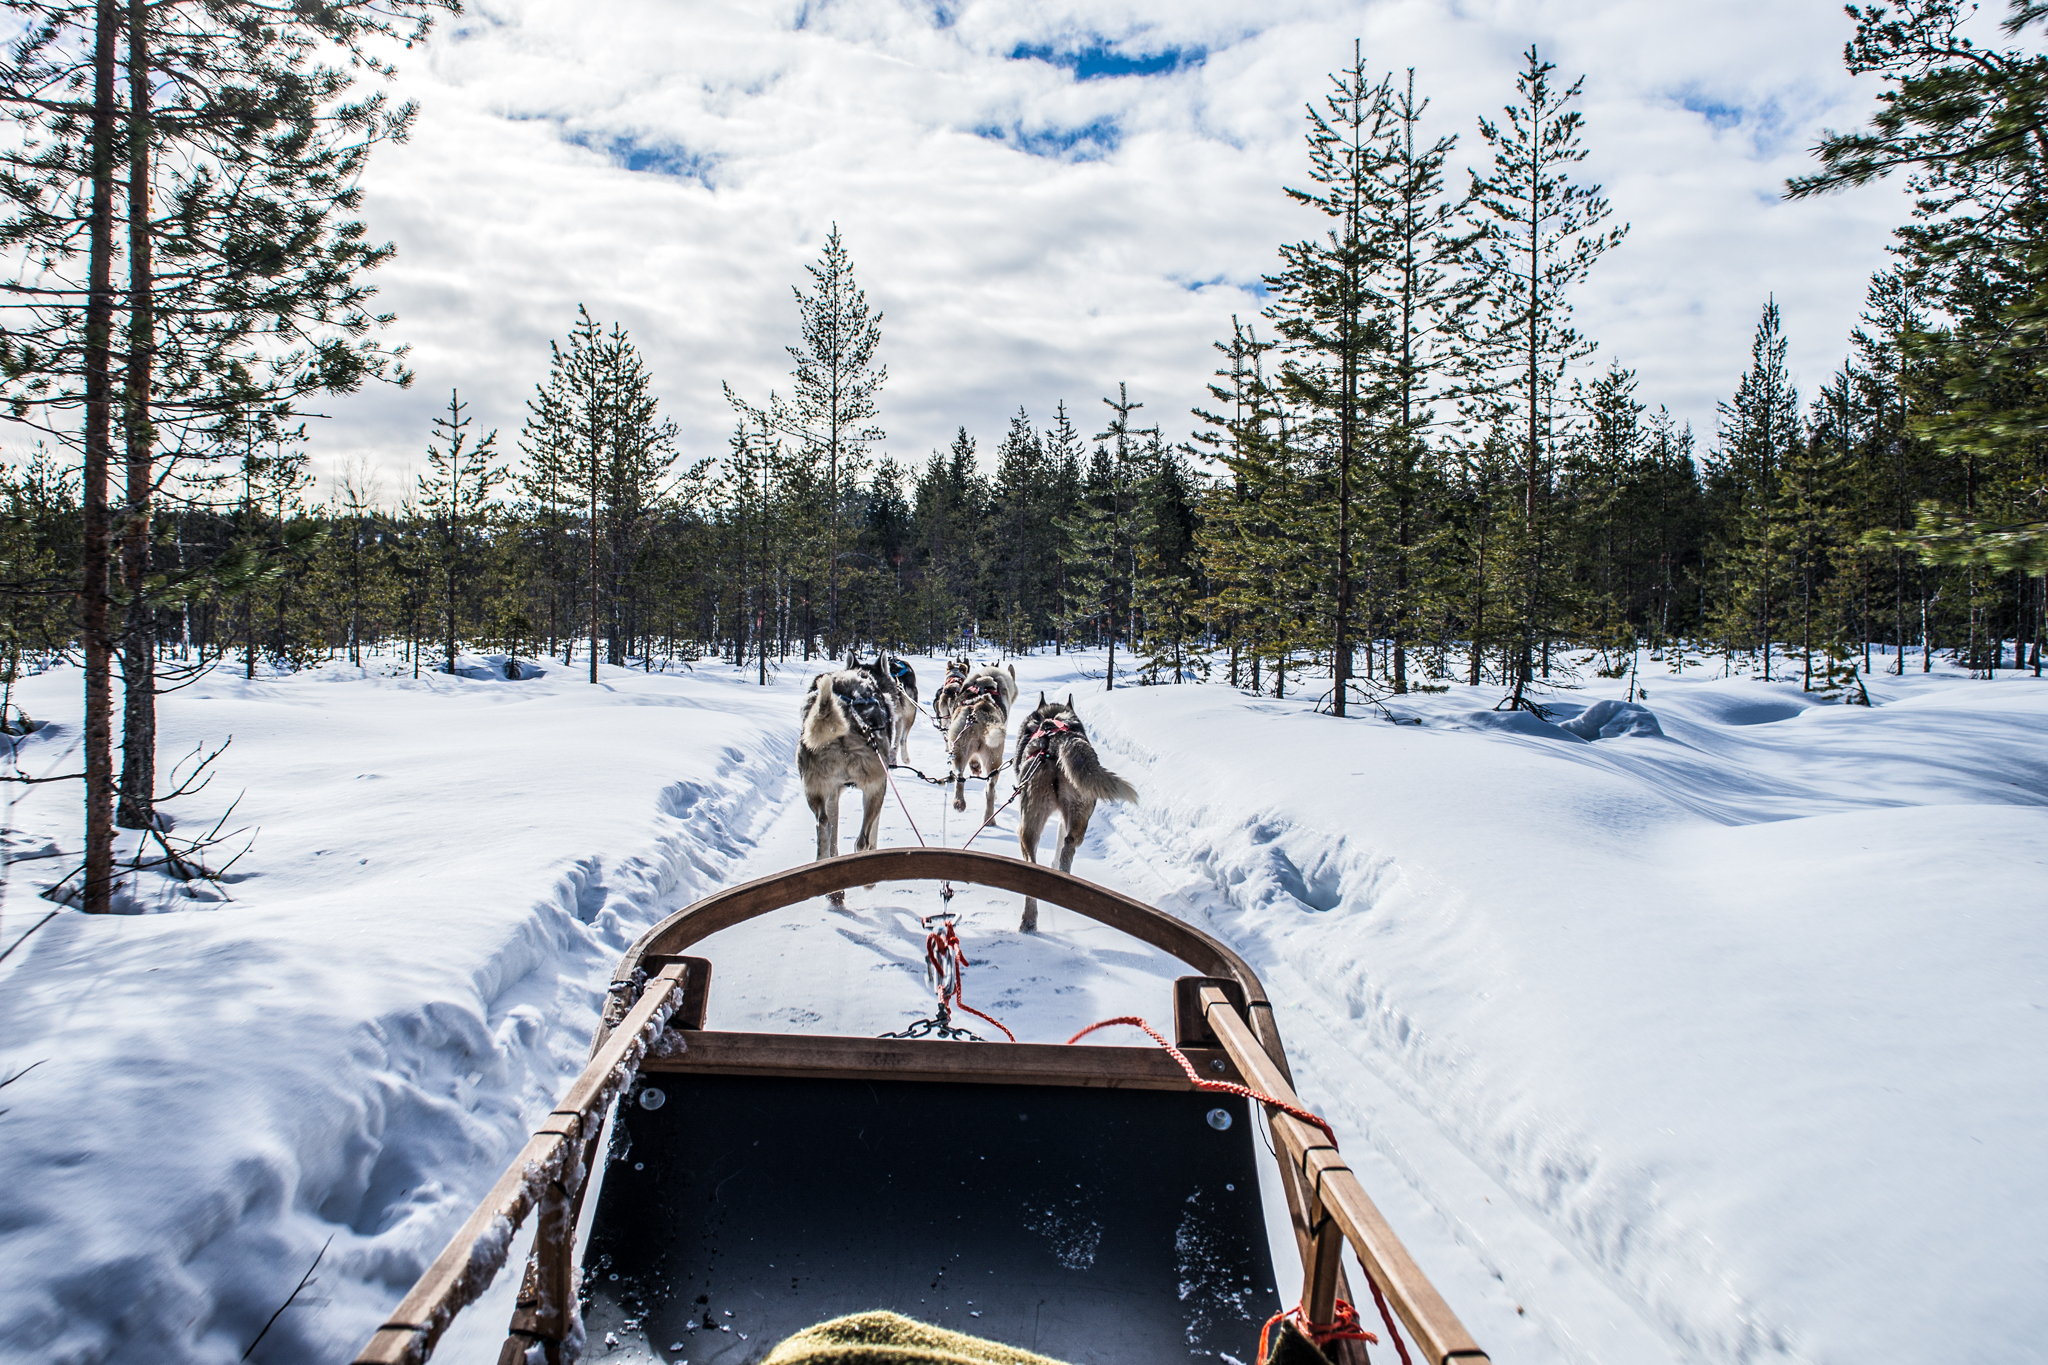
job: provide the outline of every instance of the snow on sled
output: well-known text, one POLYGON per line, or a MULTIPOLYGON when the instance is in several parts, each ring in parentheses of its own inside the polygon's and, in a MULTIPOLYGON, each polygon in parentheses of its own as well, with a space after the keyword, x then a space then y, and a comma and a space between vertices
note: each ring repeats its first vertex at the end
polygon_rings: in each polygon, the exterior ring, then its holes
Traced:
MULTIPOLYGON (((1324 1340, 1332 1323, 1351 1323, 1341 1254, 1348 1243, 1372 1282, 1364 1326, 1382 1337, 1395 1319, 1420 1363, 1482 1365, 1486 1358, 1404 1249, 1344 1162, 1329 1131, 1296 1097, 1269 1001, 1250 966, 1217 940, 1173 917, 1066 873, 997 855, 942 849, 895 849, 840 856, 718 893, 660 922, 623 957, 586 1070, 357 1359, 358 1365, 424 1362, 454 1315, 489 1286, 528 1214, 538 1225, 500 1363, 572 1360, 752 1365, 793 1334, 840 1315, 879 1309, 1068 1362, 1253 1361, 1269 1321, 1298 1296, 1298 1311, 1274 1338, 1301 1346, 1293 1321, 1324 1340), (704 1029, 712 963, 683 951, 716 931, 834 891, 869 883, 940 880, 994 887, 1062 905, 1170 953, 1199 972, 1174 983, 1172 1048, 722 1032, 704 1029), (1262 1183, 1291 1223, 1299 1263, 1275 1275, 1262 1183), (1262 1182, 1253 1103, 1265 1111, 1274 1159, 1262 1182), (601 1172, 591 1173, 610 1119, 601 1172)), ((1363 1359, 1360 1340, 1338 1337, 1322 1345, 1332 1360, 1363 1359)))

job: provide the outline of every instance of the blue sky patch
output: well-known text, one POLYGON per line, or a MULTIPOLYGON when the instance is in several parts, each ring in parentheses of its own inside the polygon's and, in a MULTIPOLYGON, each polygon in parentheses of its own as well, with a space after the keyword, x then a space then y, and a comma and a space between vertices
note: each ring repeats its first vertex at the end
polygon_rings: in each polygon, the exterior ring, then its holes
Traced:
POLYGON ((1069 161, 1100 160, 1117 150, 1121 140, 1121 130, 1113 119, 1102 118, 1080 127, 1026 130, 1020 125, 983 125, 974 129, 976 135, 1013 146, 1029 155, 1069 161))
POLYGON ((1703 117, 1715 129, 1724 129, 1736 126, 1744 121, 1745 111, 1742 107, 1713 99, 1695 91, 1687 91, 1678 97, 1680 106, 1703 117))
POLYGON ((1083 46, 1060 48, 1049 45, 1019 45, 1008 54, 1012 60, 1034 60, 1066 68, 1080 81, 1130 76, 1146 76, 1167 74, 1202 63, 1208 51, 1203 47, 1168 48, 1158 53, 1134 56, 1123 53, 1105 41, 1097 39, 1083 46))
POLYGON ((632 172, 662 175, 695 182, 712 189, 712 175, 718 164, 717 157, 666 143, 641 141, 633 136, 570 130, 563 126, 558 132, 563 141, 607 156, 615 165, 632 172))
POLYGON ((1738 131, 1746 136, 1758 157, 1768 157, 1782 150, 1787 140, 1798 132, 1795 120, 1780 100, 1774 96, 1755 103, 1735 102, 1692 85, 1673 91, 1670 98, 1681 108, 1698 115, 1716 132, 1738 131))

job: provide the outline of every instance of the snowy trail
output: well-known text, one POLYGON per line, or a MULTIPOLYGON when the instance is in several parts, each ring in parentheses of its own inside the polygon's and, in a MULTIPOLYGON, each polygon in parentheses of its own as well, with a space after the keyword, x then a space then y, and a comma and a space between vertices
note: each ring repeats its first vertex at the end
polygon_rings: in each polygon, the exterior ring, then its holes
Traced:
MULTIPOLYGON (((1841 1365, 1874 1357, 2027 1356, 2048 1326, 2048 1091, 2027 1084, 2048 1045, 2048 942, 2038 896, 2048 857, 2048 687, 2030 678, 1873 677, 1874 708, 1836 706, 1754 679, 1648 679, 1661 732, 1600 739, 1490 709, 1486 688, 1407 699, 1403 724, 1329 720, 1304 705, 1210 686, 1102 689, 1099 657, 1018 659, 1024 695, 1071 689, 1107 763, 1137 785, 1139 806, 1100 808, 1073 870, 1191 921, 1235 946, 1268 984, 1302 1094, 1336 1121, 1350 1161, 1423 1265, 1495 1359, 1546 1365, 1841 1365)), ((655 919, 717 889, 810 861, 815 835, 792 772, 801 665, 764 688, 717 664, 668 675, 607 667, 600 687, 555 667, 510 687, 480 659, 454 678, 335 667, 249 680, 218 671, 165 702, 166 753, 235 736, 220 790, 177 811, 200 828, 241 792, 262 837, 225 892, 144 881, 124 916, 59 915, 1 967, 0 1236, 0 1363, 223 1365, 263 1361, 344 1361, 433 1255, 579 1067, 617 956, 655 919), (309 1264, 316 1283, 266 1329, 309 1264)), ((926 1015, 919 917, 941 907, 933 886, 886 886, 795 907, 711 938, 713 1027, 874 1035, 926 1015)), ((1017 933, 1018 897, 961 887, 968 999, 1036 1042, 1127 1012, 1167 1022, 1176 961, 1050 906, 1037 936, 1017 933)), ((50 784, 10 805, 7 941, 41 913, 33 893, 75 857, 76 796, 50 784)), ((76 733, 76 672, 60 669, 19 683, 17 697, 50 726, 21 744, 25 771, 60 771, 76 733)), ((440 1359, 494 1361, 517 1275, 509 1272, 454 1331, 440 1359)), ((957 814, 939 790, 898 774, 922 836, 958 846, 979 821, 980 783, 957 814)), ((885 847, 919 841, 892 793, 880 821, 885 847)), ((1562 719, 1625 684, 1600 682, 1555 698, 1562 719)), ((928 772, 947 766, 928 724, 908 756, 928 772)), ((974 847, 1015 856, 1013 810, 974 847)))
MULTIPOLYGON (((1533 1218, 1361 1052, 1342 1006, 1259 942, 1237 934, 1227 892, 1148 810, 1100 806, 1072 871, 1187 919, 1246 953, 1274 997, 1299 1089, 1335 1122, 1368 1189, 1481 1341, 1502 1361, 1628 1361, 1652 1365, 1678 1358, 1638 1311, 1533 1218)), ((714 936, 695 949, 716 963, 709 1024, 713 1027, 869 1035, 898 1028, 929 1013, 919 917, 942 908, 936 886, 905 884, 850 891, 844 911, 817 900, 714 936)), ((1060 1042, 1096 1019, 1137 1012, 1164 1030, 1171 1022, 1171 980, 1191 970, 1169 956, 1058 907, 1043 907, 1040 933, 1017 933, 1020 897, 963 885, 952 902, 968 954, 967 999, 1000 1019, 1024 1041, 1060 1042)), ((902 772, 887 799, 879 837, 882 846, 959 845, 981 822, 982 784, 969 780, 966 812, 951 811, 949 793, 902 772)), ((772 874, 808 860, 814 852, 814 824, 793 777, 734 880, 772 874)), ((973 843, 979 850, 1017 856, 1015 805, 973 843)), ((907 760, 933 774, 946 770, 938 735, 925 723, 907 760)), ((842 816, 842 848, 852 849, 860 798, 850 790, 842 816)), ((1291 1303, 1297 1267, 1276 1251, 1281 1293, 1291 1303)), ((1147 777, 1167 781, 1167 772, 1140 774, 1108 752, 1144 793, 1147 777)), ((1145 1045, 1134 1035, 1100 1035, 1096 1041, 1145 1045)), ((999 780, 998 803, 1010 794, 1007 771, 999 780)), ((1049 860, 1056 841, 1049 832, 1040 858, 1049 860)), ((976 1019, 956 1021, 992 1034, 976 1019)))
MULTIPOLYGON (((936 884, 916 883, 852 889, 842 911, 819 899, 714 935, 696 949, 716 963, 709 1022, 713 1027, 862 1034, 894 1030, 930 1013, 931 995, 924 982, 922 917, 945 907, 936 884)), ((1168 955, 1069 912, 1047 906, 1038 935, 1017 932, 1022 900, 1010 894, 962 885, 951 903, 972 964, 967 971, 965 1000, 1001 1019, 1022 1040, 1060 1042, 1099 1018, 1136 1011, 1157 1021, 1170 1014, 1170 981, 1187 970, 1168 955)), ((880 847, 916 847, 921 833, 931 845, 959 847, 981 822, 984 800, 982 782, 969 780, 966 812, 950 810, 950 793, 898 772, 897 791, 887 797, 878 837, 880 847)), ((774 799, 777 807, 731 882, 769 875, 809 862, 815 854, 815 825, 793 775, 774 799)), ((1104 807, 1074 868, 1075 874, 1122 888, 1095 832, 1104 827, 1104 807)), ((1014 804, 972 844, 977 850, 1017 856, 1014 804)), ((945 770, 939 738, 927 722, 913 739, 906 760, 936 775, 945 770)), ((841 849, 851 852, 859 822, 860 796, 849 789, 841 817, 841 849)), ((1010 793, 1007 771, 999 777, 999 802, 1010 793)), ((969 1016, 957 1021, 984 1033, 994 1032, 969 1016)))

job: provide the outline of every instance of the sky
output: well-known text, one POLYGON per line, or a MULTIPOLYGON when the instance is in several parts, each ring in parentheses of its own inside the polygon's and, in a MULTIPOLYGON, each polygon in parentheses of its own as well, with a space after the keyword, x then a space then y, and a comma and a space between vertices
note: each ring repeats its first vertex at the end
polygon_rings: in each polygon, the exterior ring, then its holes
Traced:
POLYGON ((780 0, 761 3, 479 0, 399 59, 395 92, 420 104, 412 140, 378 150, 365 179, 368 230, 399 249, 375 279, 418 382, 333 400, 308 434, 316 469, 374 471, 386 499, 403 492, 453 389, 508 448, 579 304, 632 333, 689 458, 722 453, 733 422, 722 384, 756 401, 789 382, 798 286, 836 222, 883 329, 882 454, 918 464, 965 425, 987 460, 1020 406, 1042 427, 1062 400, 1085 435, 1099 430, 1120 381, 1170 439, 1186 439, 1233 316, 1255 322, 1279 244, 1318 232, 1318 216, 1283 193, 1306 181, 1305 114, 1360 39, 1370 70, 1414 71, 1430 135, 1456 134, 1453 168, 1482 163, 1476 119, 1498 114, 1532 43, 1567 82, 1584 74, 1584 180, 1600 184, 1629 235, 1573 294, 1578 328, 1601 345, 1586 374, 1616 361, 1639 372, 1639 397, 1693 423, 1710 446, 1717 402, 1734 390, 1765 298, 1781 305, 1796 379, 1810 393, 1836 368, 1907 201, 1894 184, 1788 204, 1781 193, 1822 132, 1862 123, 1878 86, 1842 68, 1851 21, 1829 0, 1719 0, 1714 5, 1588 0, 1267 0, 1259 6, 1204 0, 780 0))

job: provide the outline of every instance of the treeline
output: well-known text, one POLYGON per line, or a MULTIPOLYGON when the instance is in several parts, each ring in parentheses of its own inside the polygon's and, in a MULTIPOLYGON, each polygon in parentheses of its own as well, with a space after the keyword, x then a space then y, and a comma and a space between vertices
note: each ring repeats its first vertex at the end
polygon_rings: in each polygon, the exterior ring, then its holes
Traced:
MULTIPOLYGON (((724 451, 684 458, 633 338, 583 313, 549 353, 515 433, 482 430, 456 393, 423 442, 425 472, 403 489, 350 473, 316 500, 298 404, 407 374, 360 277, 388 257, 350 216, 369 149, 406 131, 412 111, 346 95, 352 73, 315 60, 324 44, 382 71, 366 42, 420 34, 435 4, 364 0, 244 25, 234 4, 36 5, 0 88, 19 129, 0 237, 15 254, 0 369, 10 413, 50 444, 0 478, 1 642, 10 679, 25 651, 79 651, 87 668, 87 786, 110 789, 111 672, 123 680, 121 822, 149 826, 157 672, 232 656, 246 671, 397 647, 411 668, 452 668, 462 647, 589 667, 719 658, 757 671, 877 644, 898 650, 1105 648, 1107 683, 1212 677, 1277 694, 1313 687, 1335 711, 1390 693, 1493 681, 1526 707, 1566 668, 1741 667, 1859 696, 1861 675, 1951 655, 1974 671, 2041 666, 2048 272, 2048 58, 1969 43, 1954 0, 1857 10, 1848 64, 1886 82, 1872 126, 1826 139, 1794 198, 1900 173, 1916 203, 1834 375, 1805 397, 1791 386, 1777 307, 1764 299, 1753 347, 1710 435, 1678 423, 1574 325, 1572 296, 1627 231, 1588 182, 1579 93, 1531 48, 1501 117, 1478 122, 1475 165, 1456 168, 1457 137, 1429 137, 1413 73, 1374 74, 1359 51, 1308 116, 1306 167, 1291 196, 1319 231, 1280 247, 1260 317, 1235 319, 1188 440, 1124 389, 1011 421, 906 465, 881 454, 882 330, 835 227, 802 288, 787 392, 728 395, 734 423, 724 451)), ((2015 40, 2044 13, 2017 2, 2005 27, 2015 40)))

